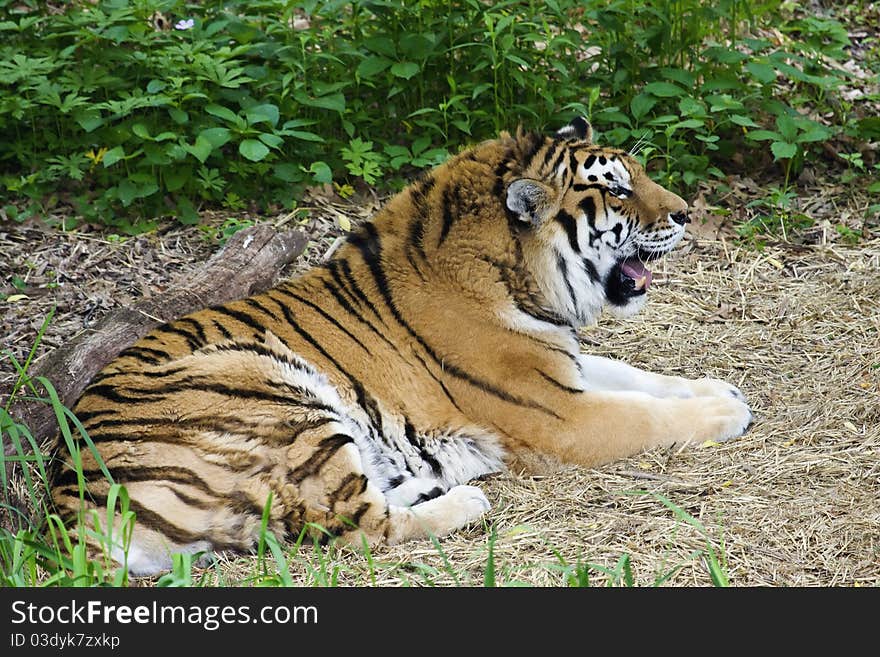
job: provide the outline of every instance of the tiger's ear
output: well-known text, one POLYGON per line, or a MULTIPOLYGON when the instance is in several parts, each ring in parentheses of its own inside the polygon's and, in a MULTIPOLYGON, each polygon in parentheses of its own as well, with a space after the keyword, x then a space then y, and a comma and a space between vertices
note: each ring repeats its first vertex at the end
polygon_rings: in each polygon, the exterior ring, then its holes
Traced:
POLYGON ((581 141, 592 142, 593 134, 592 128, 589 122, 584 117, 576 117, 568 124, 556 132, 556 137, 568 141, 581 141))
POLYGON ((538 224, 544 219, 555 197, 554 191, 547 185, 535 179, 523 178, 512 181, 507 189, 506 202, 507 208, 517 214, 522 221, 538 224))

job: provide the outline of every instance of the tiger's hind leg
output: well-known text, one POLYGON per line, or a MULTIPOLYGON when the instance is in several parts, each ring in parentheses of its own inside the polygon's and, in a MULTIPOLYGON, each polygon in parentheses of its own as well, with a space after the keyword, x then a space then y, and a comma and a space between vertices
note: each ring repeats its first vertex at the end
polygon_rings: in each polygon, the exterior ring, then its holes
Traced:
MULTIPOLYGON (((393 504, 379 486, 364 474, 360 452, 352 440, 345 436, 336 434, 323 439, 309 459, 322 461, 320 476, 310 476, 300 480, 297 488, 302 500, 304 513, 301 519, 319 526, 346 542, 359 545, 363 535, 371 545, 383 542, 393 544, 412 539, 446 535, 482 517, 491 505, 478 487, 463 485, 457 486, 435 498, 409 506, 393 504), (325 455, 328 449, 335 450, 331 456, 325 455)), ((295 480, 303 465, 294 462, 292 475, 295 480)), ((292 532, 302 523, 292 522, 289 528, 292 532)))

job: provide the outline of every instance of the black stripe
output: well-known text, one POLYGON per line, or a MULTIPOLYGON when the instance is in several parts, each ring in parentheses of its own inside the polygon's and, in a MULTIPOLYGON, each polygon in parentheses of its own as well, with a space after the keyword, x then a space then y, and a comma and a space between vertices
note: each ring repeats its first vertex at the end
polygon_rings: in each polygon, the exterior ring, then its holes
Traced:
POLYGON ((411 198, 416 207, 417 213, 423 217, 427 216, 427 203, 428 197, 435 185, 436 180, 432 174, 428 172, 425 176, 414 182, 410 189, 411 198))
POLYGON ((341 272, 348 284, 351 288, 356 297, 362 301, 364 305, 384 323, 384 320, 372 302, 368 298, 358 284, 352 272, 350 265, 347 260, 342 260, 340 263, 341 272))
MULTIPOLYGON (((145 393, 153 392, 164 395, 156 399, 164 399, 165 395, 177 393, 188 393, 192 391, 208 392, 234 398, 252 399, 287 405, 294 404, 305 407, 335 413, 336 409, 320 401, 309 391, 288 384, 284 386, 294 392, 294 396, 280 394, 266 391, 227 385, 214 381, 213 377, 186 377, 165 386, 144 390, 145 393)), ((268 382, 277 386, 279 382, 268 382)))
POLYGON ((584 162, 583 166, 584 166, 585 170, 589 170, 593 165, 594 164, 597 156, 592 154, 588 156, 584 162))
POLYGON ((166 369, 156 370, 142 370, 137 372, 137 376, 149 378, 159 378, 167 376, 172 376, 189 370, 189 367, 185 366, 180 366, 176 367, 171 367, 166 369))
POLYGON ((596 211, 596 205, 592 196, 588 196, 579 201, 579 206, 586 216, 589 226, 595 229, 596 211))
POLYGON ((253 330, 255 334, 260 336, 265 333, 265 327, 257 322, 252 316, 247 313, 233 309, 223 305, 213 306, 209 309, 219 314, 228 316, 247 326, 253 330))
MULTIPOLYGON (((542 168, 546 173, 548 164, 553 156, 557 154, 557 150, 562 146, 557 142, 551 142, 548 146, 543 159, 542 164, 542 168)), ((551 166, 550 171, 554 170, 551 166)))
POLYGON ((373 505, 367 502, 363 502, 358 508, 352 516, 350 520, 357 527, 359 526, 362 517, 373 505))
POLYGON ((228 340, 232 339, 232 334, 220 323, 216 320, 212 320, 212 324, 217 331, 222 335, 224 339, 228 340))
POLYGON ((83 399, 91 396, 95 396, 118 403, 131 404, 136 404, 144 402, 152 402, 161 401, 165 398, 160 395, 156 397, 153 390, 142 391, 132 388, 127 389, 128 392, 140 393, 145 396, 137 397, 128 396, 117 386, 99 384, 87 388, 83 395, 83 399))
MULTIPOLYGON (((214 498, 220 498, 224 495, 213 488, 192 469, 176 466, 113 466, 108 464, 107 467, 115 482, 120 483, 154 481, 166 481, 193 487, 214 498)), ((82 471, 87 480, 103 476, 100 469, 82 471)), ((62 485, 68 482, 58 481, 62 485)), ((76 480, 74 475, 74 484, 76 480)))
MULTIPOLYGON (((608 188, 604 185, 596 183, 576 183, 572 185, 572 189, 577 192, 592 190, 598 191, 602 193, 608 193, 608 188)), ((596 177, 591 175, 592 179, 596 177)))
POLYGON ((576 313, 578 309, 576 297, 574 290, 568 277, 568 271, 567 264, 563 255, 558 253, 557 254, 557 267, 564 282, 567 290, 568 295, 571 301, 574 310, 576 313))
POLYGON ((156 328, 156 331, 166 334, 178 335, 185 340, 190 350, 196 350, 200 346, 195 336, 181 327, 174 324, 166 324, 156 328))
POLYGON ((411 445, 418 449, 420 458, 428 464, 434 474, 438 476, 442 474, 442 467, 438 460, 425 448, 424 440, 419 438, 416 433, 415 428, 406 418, 404 428, 405 436, 411 445))
POLYGON ((344 477, 342 481, 337 487, 328 497, 332 501, 347 500, 360 495, 365 491, 368 485, 369 481, 364 475, 351 472, 344 477))
POLYGON ((305 462, 288 473, 288 478, 295 482, 299 482, 312 475, 320 469, 343 446, 354 442, 352 437, 344 434, 337 433, 325 438, 320 441, 314 454, 305 462))
POLYGON ((540 375, 547 381, 556 387, 569 393, 576 394, 584 393, 584 389, 574 388, 566 385, 558 381, 546 373, 539 369, 535 368, 535 371, 540 375))
POLYGON ((567 148, 563 146, 560 149, 553 163, 547 171, 549 175, 550 174, 556 172, 566 155, 567 151, 567 148))
POLYGON ((327 281, 322 281, 324 286, 333 296, 341 307, 358 321, 364 325, 393 349, 397 351, 397 347, 392 343, 370 322, 363 318, 341 293, 327 281))
POLYGON ((164 351, 140 346, 134 346, 126 349, 120 353, 119 357, 131 357, 139 361, 155 365, 159 364, 172 358, 170 354, 164 351))
POLYGON ((219 505, 216 500, 207 501, 198 499, 184 493, 175 486, 170 486, 164 486, 168 490, 183 503, 201 510, 216 510, 219 505))
POLYGON ((422 347, 443 371, 495 397, 517 405, 541 411, 556 418, 561 418, 555 412, 538 402, 517 397, 491 383, 474 377, 454 365, 445 362, 410 325, 402 316, 393 299, 387 279, 381 264, 381 246, 379 237, 375 227, 371 222, 363 225, 363 231, 349 238, 350 242, 359 249, 364 260, 371 272, 381 295, 393 317, 422 347))
POLYGON ((196 338, 200 344, 201 347, 207 343, 207 339, 202 324, 198 321, 190 317, 185 317, 177 320, 177 323, 185 323, 192 326, 196 333, 196 338))
POLYGON ((243 301, 256 310, 276 320, 276 321, 280 321, 280 318, 273 312, 267 308, 254 298, 248 298, 243 301))
POLYGON ((438 248, 442 245, 448 235, 455 218, 452 207, 453 201, 453 196, 458 197, 458 191, 457 187, 447 187, 443 190, 442 199, 442 225, 437 247, 438 248))
POLYGON ((209 353, 214 352, 237 352, 239 353, 250 352, 256 353, 261 356, 283 362, 293 368, 311 375, 316 374, 315 369, 305 362, 295 357, 292 359, 288 356, 272 349, 261 342, 248 341, 223 344, 211 345, 209 353))
MULTIPOLYGON (((295 300, 307 306, 322 316, 327 321, 346 334, 350 339, 356 343, 365 351, 370 354, 369 348, 359 339, 346 328, 337 320, 327 313, 320 307, 308 300, 298 295, 283 288, 275 288, 273 291, 295 300)), ((270 291, 268 296, 275 300, 270 291)))
POLYGON ((524 171, 530 168, 533 160, 540 149, 544 144, 545 140, 543 136, 536 133, 529 133, 525 138, 530 141, 526 148, 526 149, 522 156, 522 170, 524 171))
POLYGON ((424 493, 420 494, 416 500, 414 501, 413 505, 433 499, 442 495, 446 492, 441 487, 435 487, 430 490, 424 493))
POLYGON ((426 258, 424 247, 425 219, 421 214, 415 214, 411 220, 409 230, 407 256, 410 260, 416 270, 420 271, 417 265, 413 260, 410 252, 413 248, 423 260, 426 258))
MULTIPOLYGON (((207 535, 193 532, 175 525, 155 512, 145 507, 136 500, 131 499, 129 503, 129 509, 135 513, 137 523, 154 530, 162 534, 176 543, 183 545, 205 540, 217 551, 232 550, 241 551, 249 549, 252 543, 250 539, 240 542, 228 542, 218 541, 214 535, 207 535)), ((87 494, 95 505, 99 507, 106 507, 107 501, 107 496, 89 491, 87 494)))
POLYGON ((570 247, 575 253, 580 253, 580 250, 578 242, 578 236, 577 223, 573 216, 562 208, 557 214, 555 218, 563 227, 567 234, 570 247))
POLYGON ((575 150, 571 150, 569 157, 569 171, 572 177, 576 177, 578 170, 578 163, 575 150))
POLYGON ((441 378, 435 375, 428 366, 427 362, 417 353, 413 352, 413 354, 420 362, 424 368, 424 371, 428 373, 435 382, 439 385, 449 402, 463 415, 465 415, 464 411, 459 406, 441 378))
POLYGON ((601 280, 601 278, 593 262, 587 258, 583 258, 582 262, 587 273, 589 277, 592 281, 597 282, 601 280))

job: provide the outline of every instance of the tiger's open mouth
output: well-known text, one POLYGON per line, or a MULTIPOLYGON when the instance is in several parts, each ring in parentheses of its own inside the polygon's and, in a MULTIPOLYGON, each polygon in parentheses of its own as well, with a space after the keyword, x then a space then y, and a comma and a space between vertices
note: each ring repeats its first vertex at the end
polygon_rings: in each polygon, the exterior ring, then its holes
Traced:
POLYGON ((624 260, 620 263, 619 272, 623 285, 632 287, 634 293, 642 293, 646 292, 652 280, 652 271, 646 268, 644 262, 638 257, 632 257, 624 260))
POLYGON ((645 294, 652 281, 653 277, 651 270, 647 268, 646 263, 662 256, 663 253, 640 251, 635 255, 619 260, 611 270, 606 280, 606 299, 614 305, 624 305, 629 299, 645 294))

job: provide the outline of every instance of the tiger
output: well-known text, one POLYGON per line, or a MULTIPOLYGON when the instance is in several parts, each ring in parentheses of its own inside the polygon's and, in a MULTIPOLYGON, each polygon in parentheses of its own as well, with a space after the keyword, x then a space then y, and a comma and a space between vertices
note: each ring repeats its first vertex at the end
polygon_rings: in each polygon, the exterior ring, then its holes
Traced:
POLYGON ((595 144, 589 120, 579 117, 553 134, 517 129, 466 149, 417 178, 353 231, 328 260, 257 295, 200 310, 162 325, 125 350, 93 379, 73 409, 95 448, 80 450, 85 496, 80 495, 77 470, 67 458, 52 485, 52 500, 65 519, 105 529, 110 481, 125 485, 135 517, 127 548, 114 542, 110 554, 134 576, 152 575, 171 568, 173 554, 248 553, 264 528, 282 538, 308 531, 349 543, 387 544, 443 536, 482 519, 491 506, 475 481, 497 472, 536 472, 566 464, 594 467, 655 447, 731 439, 745 433, 753 415, 740 389, 721 380, 649 373, 614 359, 581 353, 577 330, 596 321, 603 312, 625 318, 642 310, 653 278, 649 265, 679 244, 689 222, 686 201, 654 182, 628 151, 595 144))

